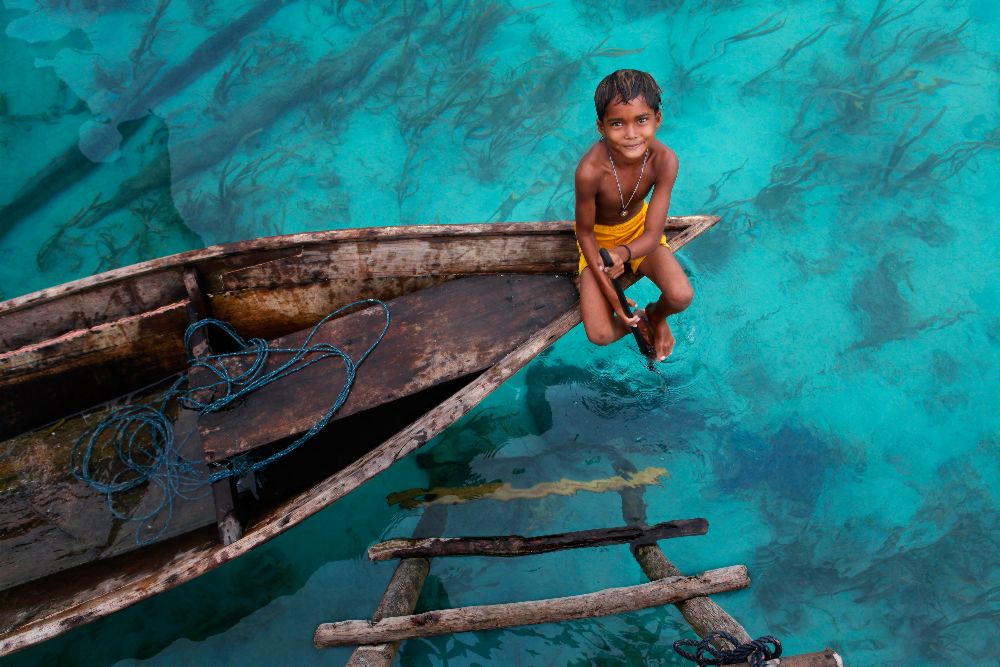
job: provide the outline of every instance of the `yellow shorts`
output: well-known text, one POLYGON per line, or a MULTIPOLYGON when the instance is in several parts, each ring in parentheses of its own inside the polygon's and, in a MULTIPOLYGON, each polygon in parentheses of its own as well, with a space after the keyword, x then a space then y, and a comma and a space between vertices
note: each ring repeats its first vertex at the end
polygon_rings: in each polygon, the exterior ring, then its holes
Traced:
MULTIPOLYGON (((640 236, 644 230, 648 203, 644 202, 642 209, 632 218, 625 222, 615 225, 606 225, 594 224, 594 230, 595 237, 600 247, 609 249, 630 243, 640 236)), ((637 274, 637 269, 645 257, 635 257, 628 262, 633 272, 637 274)), ((580 252, 579 267, 578 271, 582 273, 583 269, 588 265, 577 242, 578 251, 580 252)), ((665 235, 660 239, 660 245, 669 248, 665 235)))

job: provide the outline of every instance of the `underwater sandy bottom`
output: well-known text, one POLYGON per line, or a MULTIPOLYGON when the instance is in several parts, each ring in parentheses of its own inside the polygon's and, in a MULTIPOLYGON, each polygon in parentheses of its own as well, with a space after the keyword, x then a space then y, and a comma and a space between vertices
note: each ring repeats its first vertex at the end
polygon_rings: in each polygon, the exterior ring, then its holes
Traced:
MULTIPOLYGON (((437 2, 398 29, 396 3, 291 3, 160 100, 139 84, 159 59, 170 69, 249 8, 241 3, 170 3, 148 50, 132 60, 149 18, 116 5, 98 13, 10 1, 2 12, 4 102, 0 133, 5 169, 0 198, 9 204, 51 162, 110 119, 128 122, 128 97, 154 103, 129 138, 0 234, 0 287, 5 299, 105 269, 210 243, 328 227, 572 218, 572 171, 594 137, 592 93, 602 75, 621 66, 649 69, 665 90, 662 139, 676 149, 682 165, 670 212, 721 214, 723 222, 680 252, 697 294, 693 307, 673 320, 679 344, 672 359, 649 372, 629 341, 598 350, 576 328, 436 440, 332 507, 240 560, 173 591, 5 660, 1 664, 323 664, 346 660, 347 650, 313 650, 311 636, 319 622, 369 616, 391 574, 392 564, 368 562, 364 552, 373 541, 410 534, 426 507, 389 504, 391 493, 457 486, 476 499, 448 506, 448 534, 539 534, 621 524, 621 497, 612 490, 505 500, 489 495, 496 484, 564 491, 610 479, 621 462, 661 476, 644 490, 650 522, 701 516, 711 522, 707 536, 662 542, 666 554, 686 573, 740 563, 749 566, 752 587, 716 598, 755 635, 776 634, 791 654, 833 647, 855 665, 988 663, 1000 650, 999 485, 1000 296, 996 255, 1000 126, 998 14, 991 2, 887 3, 688 2, 657 10, 579 1, 541 5, 437 2), (190 150, 273 101, 268 92, 295 85, 297 73, 335 53, 357 58, 368 45, 386 50, 332 91, 304 89, 261 127, 233 137, 208 166, 194 169, 190 150), (130 199, 127 180, 152 168, 168 155, 170 178, 130 199)), ((398 655, 401 665, 683 664, 669 644, 691 634, 672 607, 579 622, 407 641, 398 655)), ((445 558, 433 563, 420 610, 573 594, 645 581, 626 546, 512 559, 445 558)), ((640 304, 656 295, 641 283, 631 291, 640 304)))

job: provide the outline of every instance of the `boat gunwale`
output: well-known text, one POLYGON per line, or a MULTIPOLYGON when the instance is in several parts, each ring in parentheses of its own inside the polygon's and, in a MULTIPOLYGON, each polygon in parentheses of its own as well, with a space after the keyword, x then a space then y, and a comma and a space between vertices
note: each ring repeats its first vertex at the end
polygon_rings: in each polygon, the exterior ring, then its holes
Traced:
MULTIPOLYGON (((574 220, 556 220, 555 221, 417 225, 336 229, 279 235, 213 245, 121 267, 22 295, 0 302, 0 316, 91 289, 163 271, 239 255, 270 251, 279 251, 297 247, 305 248, 328 243, 360 241, 402 240, 441 237, 439 238, 532 236, 572 234, 574 220)), ((692 215, 668 217, 667 228, 681 229, 714 219, 709 226, 719 220, 718 216, 692 215)))

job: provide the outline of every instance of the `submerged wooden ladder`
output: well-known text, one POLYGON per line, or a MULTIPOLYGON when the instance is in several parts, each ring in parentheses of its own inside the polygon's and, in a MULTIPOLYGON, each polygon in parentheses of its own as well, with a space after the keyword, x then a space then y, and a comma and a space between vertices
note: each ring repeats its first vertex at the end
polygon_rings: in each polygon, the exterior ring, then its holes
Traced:
MULTIPOLYGON (((352 620, 321 624, 314 633, 314 643, 318 648, 358 645, 347 664, 351 666, 391 666, 400 641, 411 638, 539 624, 616 614, 673 603, 698 636, 720 631, 729 632, 742 644, 752 640, 746 630, 708 595, 750 587, 746 566, 738 565, 711 570, 687 577, 664 555, 656 540, 706 534, 709 523, 704 519, 677 520, 648 526, 642 488, 621 489, 622 513, 627 526, 532 537, 426 537, 443 532, 446 513, 442 506, 429 506, 410 539, 395 539, 373 545, 367 552, 372 561, 401 559, 371 620, 352 620), (433 558, 464 555, 509 557, 629 542, 632 554, 651 582, 566 597, 520 602, 463 607, 413 614, 433 558)), ((793 667, 842 667, 843 661, 835 651, 829 650, 771 660, 767 665, 793 667)), ((618 473, 635 471, 630 465, 619 462, 618 473)), ((721 638, 717 643, 720 650, 733 648, 721 638)))

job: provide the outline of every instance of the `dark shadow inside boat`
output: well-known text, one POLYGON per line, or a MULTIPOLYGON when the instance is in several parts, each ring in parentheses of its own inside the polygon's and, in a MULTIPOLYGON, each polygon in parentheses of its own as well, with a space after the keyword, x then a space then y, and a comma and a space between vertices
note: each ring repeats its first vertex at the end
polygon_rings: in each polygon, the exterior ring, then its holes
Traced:
MULTIPOLYGON (((276 519, 284 502, 344 469, 478 377, 478 371, 432 387, 389 403, 333 421, 311 439, 238 485, 238 506, 249 532, 276 519)), ((103 592, 110 583, 133 575, 167 570, 178 554, 219 544, 216 526, 209 525, 125 553, 76 566, 11 588, 0 592, 0 633, 60 609, 84 602, 103 592)), ((272 595, 293 592, 310 573, 302 572, 270 591, 272 595)), ((334 543, 326 545, 319 563, 354 556, 354 552, 338 554, 334 543)), ((284 448, 291 439, 253 451, 254 458, 261 459, 284 448)))
MULTIPOLYGON (((434 386, 424 390, 341 419, 335 419, 325 428, 297 449, 278 459, 256 474, 253 484, 239 484, 239 504, 247 512, 248 531, 255 521, 269 519, 268 514, 281 502, 347 467, 477 378, 481 373, 476 372, 434 386)), ((254 451, 254 458, 259 460, 281 450, 292 442, 290 438, 254 451)))

